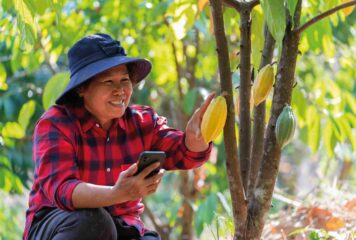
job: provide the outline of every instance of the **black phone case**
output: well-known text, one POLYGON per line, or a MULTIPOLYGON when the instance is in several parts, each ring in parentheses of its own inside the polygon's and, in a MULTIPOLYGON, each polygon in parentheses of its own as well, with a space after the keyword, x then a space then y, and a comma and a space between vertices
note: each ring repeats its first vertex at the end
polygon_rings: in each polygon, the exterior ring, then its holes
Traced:
POLYGON ((144 169, 148 166, 156 162, 160 162, 160 166, 154 170, 144 178, 148 178, 157 174, 163 165, 166 154, 162 151, 145 151, 140 154, 138 162, 138 169, 135 175, 138 175, 144 169))

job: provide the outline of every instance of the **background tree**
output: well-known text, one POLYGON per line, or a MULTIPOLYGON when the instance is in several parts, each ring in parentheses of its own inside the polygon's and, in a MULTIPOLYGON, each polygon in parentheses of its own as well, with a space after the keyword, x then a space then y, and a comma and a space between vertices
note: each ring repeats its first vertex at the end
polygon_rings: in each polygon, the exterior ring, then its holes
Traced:
MULTIPOLYGON (((213 16, 207 0, 133 1, 105 0, 57 1, 0 0, 0 190, 0 221, 6 224, 0 225, 0 239, 20 239, 24 222, 24 199, 28 195, 15 195, 28 190, 32 179, 31 138, 36 120, 54 101, 69 79, 66 54, 70 46, 84 35, 96 32, 106 32, 120 40, 130 54, 134 56, 147 56, 153 63, 153 69, 147 81, 136 87, 133 99, 135 103, 152 105, 160 114, 165 115, 172 126, 182 128, 193 110, 210 91, 220 92, 219 77, 223 83, 225 78, 218 70, 213 31, 218 25, 213 23, 213 16)), ((321 160, 319 166, 324 176, 333 176, 338 164, 345 167, 340 180, 353 178, 355 139, 355 120, 356 104, 354 99, 355 57, 352 53, 355 43, 355 12, 348 12, 341 11, 307 28, 301 35, 299 48, 301 52, 296 73, 296 85, 293 91, 292 106, 298 119, 298 130, 295 139, 281 154, 289 161, 308 157, 321 160)), ((147 224, 152 223, 165 239, 192 239, 197 236, 203 239, 222 236, 227 237, 234 234, 233 213, 235 217, 244 215, 236 215, 236 195, 229 191, 229 184, 235 183, 231 170, 237 174, 236 165, 229 165, 230 157, 225 154, 225 148, 245 149, 245 142, 225 145, 221 136, 215 141, 211 158, 203 167, 195 171, 167 173, 158 192, 145 200, 148 207, 145 216, 147 224)), ((222 7, 229 61, 230 69, 225 76, 230 77, 230 85, 235 88, 230 97, 240 95, 240 117, 233 116, 230 102, 229 115, 233 120, 235 130, 226 132, 237 139, 248 131, 255 137, 259 121, 263 121, 263 111, 269 119, 272 102, 268 97, 264 107, 254 109, 252 128, 243 127, 249 108, 245 89, 250 85, 242 82, 252 79, 251 69, 243 62, 248 52, 239 48, 243 39, 250 35, 237 27, 248 18, 242 18, 234 8, 222 7)), ((274 59, 278 61, 278 51, 273 52, 274 38, 267 32, 263 34, 264 16, 265 10, 255 4, 251 14, 251 57, 255 77, 259 67, 274 59)), ((304 1, 302 23, 313 17, 342 3, 334 0, 320 3, 316 1, 304 1)), ((255 163, 251 164, 249 175, 246 166, 240 184, 252 187, 254 178, 247 180, 246 176, 255 176, 258 169, 255 163)), ((263 148, 256 146, 263 141, 251 140, 250 150, 255 154, 251 158, 256 160, 263 148)), ((273 197, 274 207, 270 211, 278 211, 282 204, 273 197)), ((281 178, 279 185, 291 184, 281 178)), ((237 155, 233 154, 233 164, 237 164, 237 155)), ((293 168, 299 169, 299 163, 294 162, 293 168)))
POLYGON ((223 0, 226 4, 234 8, 240 15, 240 55, 241 61, 239 66, 240 72, 239 100, 240 106, 239 151, 237 155, 236 140, 234 133, 235 126, 234 119, 235 118, 231 75, 227 43, 224 28, 222 5, 221 0, 210 0, 213 15, 222 91, 227 92, 226 97, 229 111, 224 131, 225 150, 227 158, 226 162, 228 171, 229 183, 233 206, 235 229, 234 239, 260 239, 266 216, 271 205, 272 196, 277 176, 281 153, 281 148, 277 141, 275 131, 277 119, 286 104, 291 104, 293 86, 296 82, 294 78, 301 34, 312 25, 338 10, 355 5, 356 1, 350 1, 327 11, 302 24, 300 22, 302 11, 302 0, 290 1, 261 1, 261 5, 265 18, 266 26, 264 47, 262 51, 262 59, 259 69, 271 63, 273 57, 274 41, 276 41, 278 48, 278 64, 274 88, 272 105, 267 127, 265 131, 265 105, 259 105, 254 109, 253 128, 253 135, 251 135, 251 122, 250 109, 251 87, 251 25, 255 19, 251 19, 251 11, 260 1, 256 0, 246 2, 231 0, 223 0))

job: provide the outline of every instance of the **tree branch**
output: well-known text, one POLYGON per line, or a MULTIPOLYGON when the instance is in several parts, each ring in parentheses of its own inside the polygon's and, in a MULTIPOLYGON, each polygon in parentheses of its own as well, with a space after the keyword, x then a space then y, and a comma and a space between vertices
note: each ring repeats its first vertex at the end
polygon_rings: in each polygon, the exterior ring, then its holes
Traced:
MULTIPOLYGON (((254 108, 253 139, 252 137, 252 141, 251 164, 249 176, 249 181, 248 196, 249 200, 252 198, 259 169, 260 169, 261 161, 263 153, 263 149, 265 126, 265 114, 266 110, 265 101, 258 106, 254 108)), ((268 28, 267 24, 265 24, 264 37, 265 41, 264 42, 264 48, 263 48, 261 61, 259 69, 263 68, 266 65, 272 62, 274 46, 275 46, 275 41, 268 28)))
POLYGON ((241 169, 240 169, 244 186, 245 192, 247 192, 249 171, 250 167, 251 145, 251 122, 250 109, 251 87, 251 20, 250 16, 251 10, 247 5, 243 4, 241 7, 240 16, 240 61, 240 87, 239 91, 240 115, 239 138, 239 157, 241 169))
POLYGON ((243 5, 248 6, 248 9, 249 7, 251 11, 252 9, 252 8, 260 3, 260 1, 259 0, 255 0, 248 2, 241 2, 237 0, 222 0, 226 5, 233 8, 237 11, 240 12, 242 8, 243 5))
POLYGON ((336 12, 341 9, 355 5, 356 5, 356 0, 354 0, 337 6, 315 17, 311 19, 307 22, 301 26, 294 30, 297 34, 300 34, 309 27, 317 22, 330 15, 336 12))
POLYGON ((226 5, 235 9, 236 9, 236 11, 240 12, 241 8, 241 2, 237 0, 222 0, 226 5))

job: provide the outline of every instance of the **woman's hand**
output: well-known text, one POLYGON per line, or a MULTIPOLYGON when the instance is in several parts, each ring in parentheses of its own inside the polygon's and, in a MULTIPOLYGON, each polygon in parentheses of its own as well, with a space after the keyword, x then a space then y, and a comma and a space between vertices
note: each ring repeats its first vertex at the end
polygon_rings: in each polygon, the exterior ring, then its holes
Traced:
POLYGON ((116 183, 112 189, 113 193, 117 200, 117 203, 140 199, 141 198, 150 194, 156 192, 160 182, 164 174, 164 170, 162 168, 158 174, 146 179, 145 177, 158 167, 159 167, 160 163, 156 163, 152 164, 145 168, 142 172, 135 176, 134 175, 137 170, 137 164, 135 163, 127 169, 121 173, 116 183))
POLYGON ((203 151, 207 149, 209 145, 204 141, 201 132, 201 128, 200 128, 203 116, 208 106, 215 96, 215 92, 211 93, 210 94, 200 107, 196 110, 190 119, 187 124, 185 134, 186 132, 185 144, 188 149, 193 152, 199 152, 203 151))

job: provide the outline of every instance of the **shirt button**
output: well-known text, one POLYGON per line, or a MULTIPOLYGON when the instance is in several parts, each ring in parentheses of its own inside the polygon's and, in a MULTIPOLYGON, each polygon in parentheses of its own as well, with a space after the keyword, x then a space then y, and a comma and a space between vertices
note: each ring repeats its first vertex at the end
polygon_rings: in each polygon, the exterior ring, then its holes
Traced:
POLYGON ((107 168, 106 171, 109 172, 111 171, 111 168, 107 168))
POLYGON ((110 140, 110 138, 108 136, 106 140, 108 143, 110 140))
POLYGON ((97 123, 94 125, 99 128, 101 126, 97 123))

